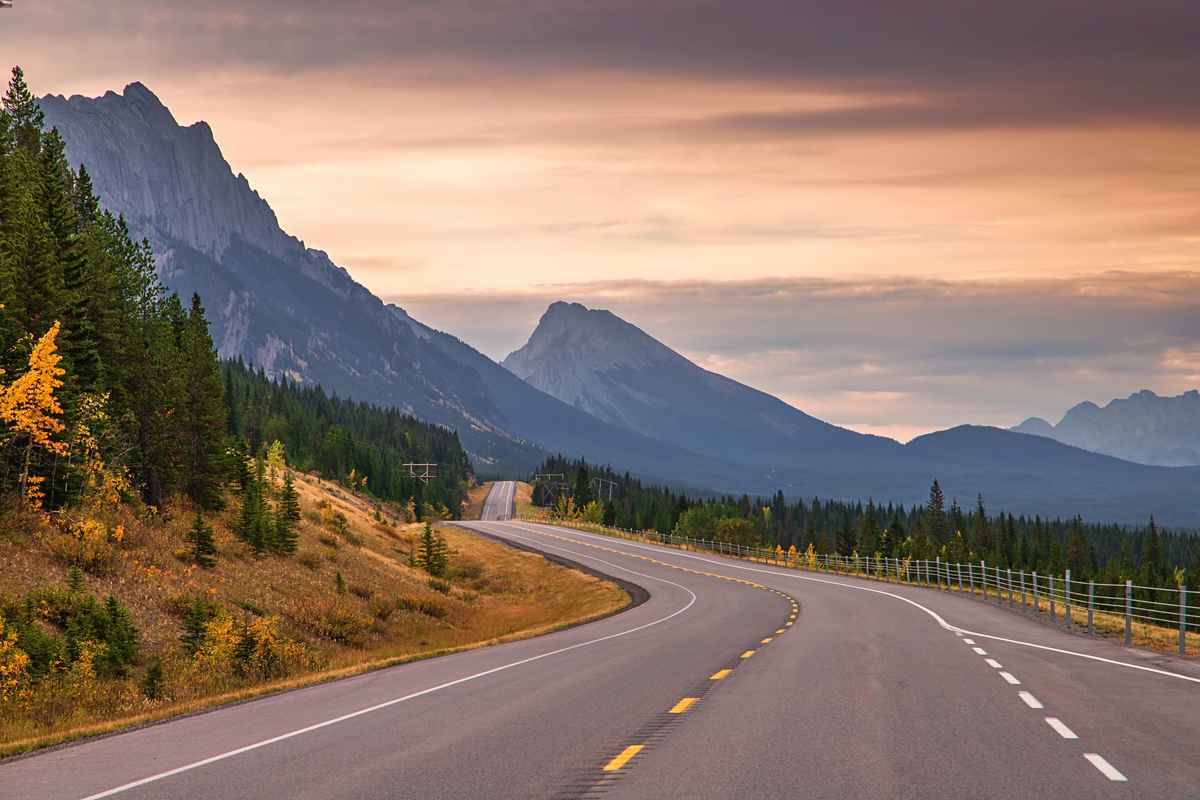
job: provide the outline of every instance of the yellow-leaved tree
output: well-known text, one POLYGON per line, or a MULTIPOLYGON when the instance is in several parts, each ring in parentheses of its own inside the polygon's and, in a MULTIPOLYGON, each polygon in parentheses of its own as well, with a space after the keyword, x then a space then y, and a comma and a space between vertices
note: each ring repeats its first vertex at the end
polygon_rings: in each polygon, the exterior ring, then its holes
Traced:
POLYGON ((34 448, 38 447, 54 455, 66 455, 67 445, 53 437, 63 431, 64 426, 59 417, 64 413, 55 396, 55 390, 64 385, 60 377, 66 373, 59 365, 62 357, 57 350, 56 340, 60 330, 60 323, 56 321, 37 343, 29 356, 27 371, 4 389, 0 397, 0 420, 8 426, 7 437, 11 440, 24 438, 24 449, 19 485, 22 496, 32 507, 41 509, 44 496, 41 486, 45 476, 30 475, 34 448))

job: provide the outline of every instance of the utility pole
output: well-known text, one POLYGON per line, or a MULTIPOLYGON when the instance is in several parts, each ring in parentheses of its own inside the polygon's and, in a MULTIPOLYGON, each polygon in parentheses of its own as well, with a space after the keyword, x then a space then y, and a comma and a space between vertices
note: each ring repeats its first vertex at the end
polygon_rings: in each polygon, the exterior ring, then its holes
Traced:
POLYGON ((600 477, 593 477, 590 482, 596 486, 596 495, 598 499, 602 496, 605 487, 608 486, 608 495, 607 499, 611 504, 613 492, 617 485, 616 481, 600 477))
POLYGON ((438 469, 439 465, 435 463, 406 463, 402 465, 408 468, 409 472, 409 477, 414 478, 426 483, 430 480, 438 477, 438 469))
POLYGON ((568 488, 565 474, 561 473, 538 473, 534 475, 534 484, 544 484, 550 493, 550 501, 547 505, 553 505, 555 500, 558 496, 566 493, 568 488))

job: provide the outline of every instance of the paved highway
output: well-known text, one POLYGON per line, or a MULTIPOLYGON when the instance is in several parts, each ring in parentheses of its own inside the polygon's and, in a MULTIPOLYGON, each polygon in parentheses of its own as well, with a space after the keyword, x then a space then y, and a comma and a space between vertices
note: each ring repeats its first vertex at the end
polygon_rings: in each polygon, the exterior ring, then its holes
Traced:
MULTIPOLYGON (((780 569, 516 521, 463 523, 480 532, 573 561, 645 588, 645 602, 598 622, 534 639, 416 663, 276 696, 1 764, 0 798, 548 798, 591 797, 620 798, 1079 798, 1196 796, 1200 781, 1200 669, 1177 659, 1140 653, 1072 634, 978 600, 927 590, 780 569)), ((512 485, 498 483, 488 513, 508 515, 512 485)))

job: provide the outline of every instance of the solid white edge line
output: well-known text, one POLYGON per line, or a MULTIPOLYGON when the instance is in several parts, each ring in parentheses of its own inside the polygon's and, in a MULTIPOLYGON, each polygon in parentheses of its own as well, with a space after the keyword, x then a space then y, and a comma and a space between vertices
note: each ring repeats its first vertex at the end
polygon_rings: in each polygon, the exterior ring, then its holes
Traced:
MULTIPOLYGON (((588 556, 598 563, 613 567, 637 576, 657 581, 682 589, 691 597, 684 606, 666 616, 635 627, 533 656, 450 681, 276 736, 165 771, 81 798, 81 800, 99 800, 254 750, 327 727, 455 686, 543 659, 638 632, 670 620, 690 609, 697 601, 697 596, 685 586, 662 578, 638 572, 623 566, 588 556)), ((538 542, 539 546, 548 547, 578 556, 576 552, 538 542)), ((529 544, 529 539, 514 537, 529 544)))
POLYGON ((727 561, 718 561, 665 547, 638 544, 608 536, 583 533, 572 529, 550 526, 577 535, 618 543, 663 554, 670 554, 719 566, 804 581, 838 586, 844 588, 887 596, 908 604, 922 611, 935 620, 942 629, 1001 642, 1084 659, 1200 684, 1200 678, 1156 668, 1065 649, 971 630, 951 624, 936 612, 920 603, 898 594, 867 586, 863 586, 787 572, 747 566, 727 561))
POLYGON ((1057 717, 1045 717, 1046 723, 1064 739, 1078 739, 1079 737, 1057 717))
POLYGON ((1120 782, 1126 782, 1127 778, 1100 755, 1095 753, 1085 753, 1084 757, 1103 774, 1111 781, 1120 782))
POLYGON ((1011 685, 1020 685, 1021 682, 1014 676, 1010 672, 1002 671, 998 673, 1005 681, 1011 685))

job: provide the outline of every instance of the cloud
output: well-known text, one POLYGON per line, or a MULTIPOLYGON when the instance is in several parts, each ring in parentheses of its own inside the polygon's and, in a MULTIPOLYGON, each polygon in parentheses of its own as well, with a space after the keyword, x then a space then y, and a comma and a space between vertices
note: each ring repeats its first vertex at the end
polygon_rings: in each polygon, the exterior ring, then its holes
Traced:
POLYGON ((967 422, 1010 425, 1034 414, 1056 421, 1067 408, 1085 399, 1101 402, 1145 388, 1173 394, 1197 386, 1200 362, 1200 272, 1109 272, 1043 280, 957 281, 902 277, 851 279, 770 279, 723 282, 605 281, 531 287, 528 291, 392 298, 422 320, 455 333, 498 359, 522 344, 549 301, 565 299, 608 308, 705 367, 770 392, 819 417, 864 430, 917 433, 967 422))

